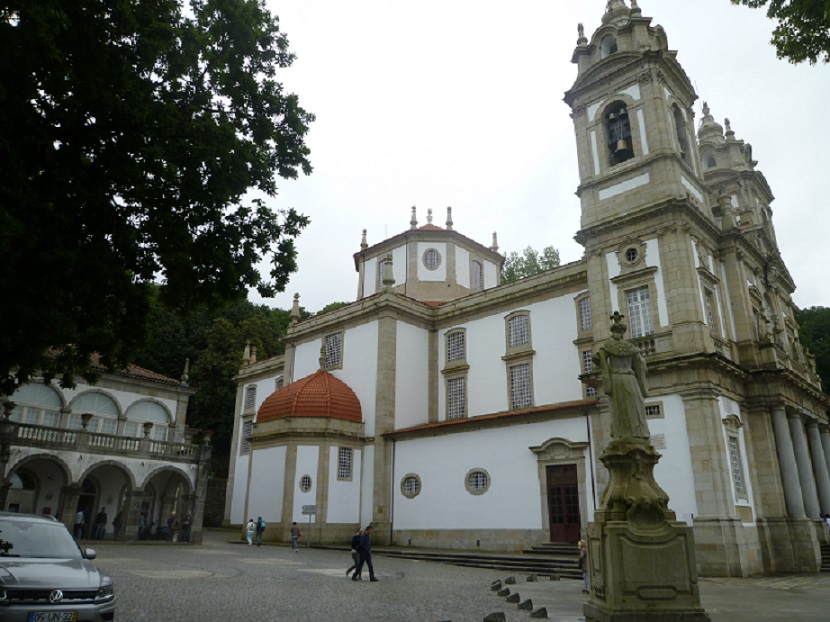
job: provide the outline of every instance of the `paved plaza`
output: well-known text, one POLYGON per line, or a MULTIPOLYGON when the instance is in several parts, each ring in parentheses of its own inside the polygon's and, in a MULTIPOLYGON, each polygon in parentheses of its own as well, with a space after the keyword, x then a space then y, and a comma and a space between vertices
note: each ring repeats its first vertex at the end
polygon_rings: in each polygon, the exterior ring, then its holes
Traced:
MULTIPOLYGON (((229 541, 235 535, 220 531, 210 531, 201 545, 85 541, 83 545, 98 550, 97 564, 114 578, 118 597, 117 620, 132 622, 196 622, 229 620, 299 622, 443 622, 480 622, 490 613, 503 611, 507 622, 532 622, 530 614, 489 589, 494 580, 505 580, 509 575, 495 571, 375 556, 375 567, 380 583, 352 582, 344 574, 352 559, 347 551, 304 548, 294 554, 288 546, 250 546, 229 541)), ((830 602, 830 574, 796 575, 751 579, 702 579, 701 584, 702 603, 714 622, 814 622, 827 619, 830 602)), ((535 611, 544 606, 551 621, 572 622, 582 621, 581 608, 585 601, 580 582, 574 580, 527 582, 525 575, 516 575, 516 584, 507 586, 524 601, 531 599, 535 611)))

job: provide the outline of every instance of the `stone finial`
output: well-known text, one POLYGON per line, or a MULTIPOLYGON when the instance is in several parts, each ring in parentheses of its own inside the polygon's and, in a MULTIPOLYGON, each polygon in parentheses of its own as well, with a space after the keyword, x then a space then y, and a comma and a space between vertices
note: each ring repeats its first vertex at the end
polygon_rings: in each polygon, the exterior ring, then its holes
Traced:
POLYGON ((583 23, 578 23, 577 30, 578 28, 578 34, 577 45, 580 47, 585 47, 589 41, 586 37, 583 23))
POLYGON ((300 297, 299 293, 295 293, 293 300, 292 308, 289 317, 289 324, 292 325, 299 321, 300 317, 300 310, 299 301, 300 297))
POLYGON ((453 228, 452 211, 452 207, 448 206, 447 208, 447 212, 446 229, 450 232, 453 228))
POLYGON ((641 14, 642 12, 641 8, 638 5, 637 0, 631 0, 631 13, 634 14, 641 14))
POLYGON ((411 212, 410 229, 415 230, 417 227, 416 206, 413 205, 411 208, 411 212))
POLYGON ((323 343, 320 348, 320 353, 318 361, 319 365, 319 371, 325 371, 326 367, 326 359, 327 361, 325 344, 323 343))
POLYGON ((251 347, 251 351, 250 364, 253 364, 257 362, 257 349, 255 345, 251 347))
POLYGON ((368 246, 367 239, 367 230, 363 228, 362 232, 362 236, 360 246, 361 250, 365 250, 368 246))
POLYGON ((428 224, 432 224, 432 220, 433 218, 432 213, 432 209, 430 208, 428 208, 427 213, 427 222, 428 224))
POLYGON ((189 380, 189 370, 190 360, 188 356, 185 362, 184 369, 183 373, 181 377, 181 385, 187 387, 189 380))
POLYGON ((724 122, 725 132, 725 136, 727 140, 734 140, 735 134, 731 127, 730 119, 725 118, 724 122))
POLYGON ((389 289, 394 285, 395 281, 393 273, 393 262, 391 253, 388 253, 384 261, 383 270, 383 274, 382 283, 385 289, 389 289))
POLYGON ((242 359, 243 365, 247 365, 250 364, 250 348, 251 344, 248 340, 245 345, 245 347, 243 351, 243 355, 242 359))
POLYGON ((497 233, 493 231, 492 238, 492 243, 490 247, 491 251, 497 252, 499 248, 497 240, 497 233))

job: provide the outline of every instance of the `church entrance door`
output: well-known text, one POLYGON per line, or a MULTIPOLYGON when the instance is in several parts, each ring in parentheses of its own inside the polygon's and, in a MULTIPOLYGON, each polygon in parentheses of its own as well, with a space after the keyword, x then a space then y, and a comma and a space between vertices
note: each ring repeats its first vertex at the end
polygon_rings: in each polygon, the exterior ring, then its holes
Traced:
POLYGON ((546 467, 550 537, 551 542, 577 543, 580 538, 580 530, 581 526, 579 506, 579 487, 577 471, 577 465, 552 465, 546 467))

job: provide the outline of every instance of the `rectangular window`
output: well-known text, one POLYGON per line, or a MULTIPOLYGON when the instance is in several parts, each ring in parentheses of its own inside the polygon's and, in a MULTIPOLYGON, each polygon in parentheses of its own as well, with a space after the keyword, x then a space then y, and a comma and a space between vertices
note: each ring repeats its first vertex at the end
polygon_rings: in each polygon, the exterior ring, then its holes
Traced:
POLYGON ((465 385, 466 381, 465 377, 458 377, 456 378, 451 378, 447 380, 447 419, 453 419, 464 418, 466 415, 466 398, 465 393, 466 387, 465 385))
POLYGON ((447 360, 448 362, 465 360, 466 356, 465 349, 465 333, 462 331, 447 333, 447 360))
POLYGON ((522 363, 509 367, 511 403, 512 409, 520 409, 532 406, 532 397, 530 373, 530 363, 522 363))
POLYGON ((590 297, 586 297, 579 300, 580 330, 592 330, 592 318, 591 301, 590 297))
POLYGON ((139 438, 143 436, 143 434, 139 433, 139 426, 138 422, 132 421, 126 421, 124 425, 124 436, 132 438, 139 438))
POLYGON ((353 452, 352 448, 346 447, 338 447, 338 465, 337 480, 351 480, 352 476, 352 466, 353 452))
POLYGON ((253 421, 243 421, 242 436, 242 440, 241 451, 246 452, 250 451, 253 426, 253 421))
POLYGON ((249 386, 246 390, 245 399, 244 410, 250 410, 254 408, 256 400, 256 386, 249 386))
POLYGON ((471 260, 470 266, 471 280, 471 289, 476 290, 483 290, 483 264, 479 261, 475 260, 471 260))
POLYGON ((728 447, 731 467, 735 492, 738 497, 745 498, 747 495, 744 478, 743 469, 738 438, 736 436, 728 435, 728 447))
POLYGON ((153 440, 162 442, 167 440, 168 427, 165 425, 154 424, 152 432, 152 436, 153 440))
POLYGON ((591 386, 587 386, 586 389, 586 396, 589 397, 595 397, 597 394, 597 390, 596 388, 591 386))
POLYGON ((717 335, 714 311, 714 296, 712 291, 708 289, 705 289, 704 294, 705 316, 711 335, 717 335))
POLYGON ((661 406, 660 404, 651 404, 645 406, 645 414, 647 418, 660 418, 663 416, 661 406))
POLYGON ((334 333, 325 336, 324 340, 325 350, 325 364, 327 369, 339 368, 341 364, 342 348, 341 333, 334 333))
POLYGON ((647 286, 626 292, 626 299, 628 308, 630 324, 630 334, 632 338, 643 337, 654 333, 654 327, 651 313, 649 288, 647 286))
POLYGON ((522 314, 511 317, 508 321, 508 348, 514 348, 529 344, 529 315, 522 314))
POLYGON ((99 423, 98 428, 98 432, 104 434, 108 434, 112 435, 115 434, 117 425, 117 419, 110 417, 96 417, 93 419, 98 419, 99 423))
POLYGON ((52 411, 44 410, 41 421, 41 425, 48 427, 58 427, 60 420, 60 413, 57 411, 52 411))
POLYGON ((386 262, 386 258, 378 258, 377 264, 378 268, 377 273, 377 290, 378 292, 382 291, 384 287, 383 282, 384 275, 386 262))
POLYGON ((582 353, 582 361, 583 373, 591 373, 593 370, 592 350, 583 350, 582 353))

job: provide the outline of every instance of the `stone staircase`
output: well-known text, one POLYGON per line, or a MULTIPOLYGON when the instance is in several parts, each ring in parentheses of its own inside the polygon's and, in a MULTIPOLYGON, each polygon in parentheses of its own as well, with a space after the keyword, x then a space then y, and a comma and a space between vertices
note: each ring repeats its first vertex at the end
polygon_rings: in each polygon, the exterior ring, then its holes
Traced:
POLYGON ((820 544, 821 552, 821 572, 830 572, 830 544, 820 544))
POLYGON ((581 572, 578 566, 578 555, 576 545, 552 543, 534 546, 524 550, 521 556, 465 552, 409 549, 378 548, 373 551, 375 555, 380 555, 399 558, 443 563, 462 566, 497 570, 501 572, 563 578, 581 579, 581 572))

